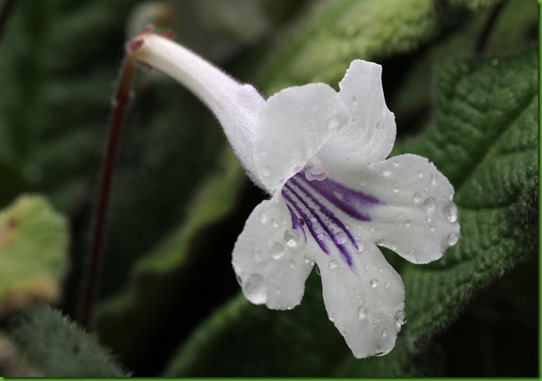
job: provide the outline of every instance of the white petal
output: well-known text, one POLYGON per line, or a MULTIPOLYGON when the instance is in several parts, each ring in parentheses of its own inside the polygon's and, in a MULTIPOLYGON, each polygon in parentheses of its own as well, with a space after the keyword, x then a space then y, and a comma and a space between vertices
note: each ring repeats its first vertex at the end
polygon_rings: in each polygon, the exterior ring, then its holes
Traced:
POLYGON ((369 215, 372 220, 356 225, 355 233, 364 235, 381 246, 389 248, 413 263, 428 263, 441 257, 446 249, 457 242, 459 235, 459 225, 457 221, 457 209, 453 201, 454 189, 446 178, 425 158, 410 153, 393 157, 381 163, 368 165, 358 170, 359 176, 350 176, 346 174, 334 173, 344 185, 360 190, 379 199, 383 203, 370 208, 369 215))
POLYGON ((213 112, 219 121, 234 151, 249 176, 257 185, 261 186, 253 160, 253 140, 254 130, 259 112, 265 104, 265 101, 251 85, 240 83, 194 53, 180 45, 164 37, 150 33, 144 33, 135 37, 128 45, 133 58, 149 65, 167 74, 185 86, 203 101, 213 112))
POLYGON ((310 84, 299 87, 292 87, 281 91, 268 99, 267 104, 262 110, 259 117, 255 133, 254 152, 254 160, 260 172, 260 180, 269 192, 273 193, 281 188, 285 181, 303 168, 331 135, 339 130, 347 121, 346 112, 335 91, 326 84, 310 84))
POLYGON ((273 309, 291 309, 300 303, 304 292, 304 285, 314 263, 305 259, 305 238, 302 232, 292 231, 292 218, 288 209, 280 197, 269 200, 265 200, 256 207, 249 217, 242 232, 238 238, 233 251, 233 266, 246 298, 254 304, 264 304, 273 309))
POLYGON ((367 243, 362 252, 355 255, 354 260, 354 269, 349 268, 344 261, 337 261, 338 265, 329 266, 330 259, 324 255, 319 255, 316 260, 321 274, 324 301, 329 317, 344 337, 355 357, 362 358, 374 355, 387 353, 393 349, 397 335, 404 321, 404 288, 401 278, 387 262, 382 254, 374 244, 367 243))
POLYGON ((339 84, 340 88, 339 96, 349 113, 349 123, 342 130, 327 141, 318 155, 331 169, 338 168, 345 170, 357 170, 360 164, 366 164, 383 160, 390 153, 395 141, 396 131, 395 118, 392 112, 387 108, 384 97, 381 78, 382 69, 380 65, 370 62, 355 59, 351 64, 343 79, 339 84))

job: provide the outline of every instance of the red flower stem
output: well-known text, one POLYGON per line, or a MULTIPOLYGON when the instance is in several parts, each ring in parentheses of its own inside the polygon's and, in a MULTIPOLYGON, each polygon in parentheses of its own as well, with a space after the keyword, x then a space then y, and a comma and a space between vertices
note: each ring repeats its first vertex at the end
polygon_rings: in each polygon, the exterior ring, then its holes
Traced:
POLYGON ((134 69, 134 63, 132 58, 129 54, 124 60, 113 104, 112 118, 110 124, 110 129, 103 160, 99 192, 98 198, 94 212, 94 227, 88 261, 88 266, 84 284, 83 305, 82 305, 80 322, 82 326, 88 329, 90 328, 98 286, 98 281, 100 273, 100 267, 102 260, 102 248, 106 223, 106 218, 108 207, 112 180, 114 173, 116 155, 120 140, 123 118, 127 106, 129 102, 131 82, 134 69))

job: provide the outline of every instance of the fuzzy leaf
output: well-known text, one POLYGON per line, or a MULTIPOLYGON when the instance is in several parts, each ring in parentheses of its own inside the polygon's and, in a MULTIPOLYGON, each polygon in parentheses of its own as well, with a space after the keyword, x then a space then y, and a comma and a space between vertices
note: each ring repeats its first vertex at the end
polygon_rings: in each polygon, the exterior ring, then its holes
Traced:
POLYGON ((406 289, 406 309, 410 319, 400 334, 395 350, 387 356, 356 361, 324 313, 319 286, 314 277, 307 285, 305 298, 300 307, 290 312, 275 312, 251 305, 241 299, 234 300, 203 325, 180 351, 167 372, 167 376, 231 375, 248 376, 389 376, 419 375, 424 372, 424 365, 417 366, 417 356, 425 350, 424 340, 448 326, 466 304, 472 294, 513 267, 520 260, 536 250, 537 217, 536 210, 538 182, 537 149, 538 102, 537 77, 537 58, 535 51, 497 61, 465 61, 449 65, 440 71, 437 80, 437 110, 432 127, 416 141, 401 146, 395 153, 407 151, 429 157, 454 185, 462 230, 460 242, 447 252, 442 260, 426 266, 415 266, 405 262, 399 265, 406 289))
POLYGON ((50 205, 46 199, 40 196, 21 196, 7 209, 0 213, 0 315, 21 309, 36 301, 55 301, 59 295, 60 282, 65 274, 67 266, 67 253, 68 233, 67 224, 64 218, 52 210, 50 205))
POLYGON ((127 375, 110 357, 107 352, 98 345, 97 341, 55 310, 47 306, 39 306, 19 316, 15 317, 8 327, 8 336, 24 355, 31 369, 34 369, 46 377, 119 377, 127 375))
POLYGON ((370 1, 364 0, 328 0, 318 2, 306 12, 303 18, 290 29, 278 37, 275 44, 260 65, 257 74, 257 83, 268 95, 289 86, 321 81, 336 85, 344 74, 345 70, 353 59, 381 59, 394 54, 412 51, 435 36, 440 31, 442 18, 432 0, 404 0, 400 2, 393 0, 370 1))

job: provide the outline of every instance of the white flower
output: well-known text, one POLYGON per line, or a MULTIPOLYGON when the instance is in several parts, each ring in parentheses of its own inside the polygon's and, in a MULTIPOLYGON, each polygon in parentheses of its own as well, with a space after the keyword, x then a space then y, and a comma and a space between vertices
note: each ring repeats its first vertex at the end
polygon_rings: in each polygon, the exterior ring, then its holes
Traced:
POLYGON ((251 179, 272 196, 254 208, 233 250, 233 266, 247 299, 256 304, 264 304, 273 309, 290 309, 300 304, 304 291, 304 284, 315 263, 319 266, 322 281, 324 302, 330 318, 341 333, 355 356, 361 358, 390 352, 405 319, 404 288, 401 278, 385 259, 378 246, 387 247, 409 261, 418 264, 427 263, 441 257, 446 249, 457 242, 459 234, 456 208, 452 201, 454 191, 448 180, 425 158, 409 154, 386 158, 394 144, 396 132, 394 116, 386 107, 381 81, 381 65, 359 60, 353 61, 336 91, 326 84, 318 83, 284 89, 265 101, 252 86, 240 84, 193 53, 165 38, 145 33, 133 39, 128 47, 132 57, 172 76, 200 97, 218 118, 234 150, 251 179))

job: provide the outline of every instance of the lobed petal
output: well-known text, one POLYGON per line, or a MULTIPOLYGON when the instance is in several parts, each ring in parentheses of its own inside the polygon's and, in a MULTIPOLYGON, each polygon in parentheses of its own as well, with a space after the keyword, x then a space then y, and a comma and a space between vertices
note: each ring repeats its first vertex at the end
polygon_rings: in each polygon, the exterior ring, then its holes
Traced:
POLYGON ((313 266, 313 262, 305 258, 305 237, 301 231, 293 229, 292 217, 287 207, 279 196, 270 200, 265 200, 256 207, 248 218, 243 231, 238 238, 233 251, 233 266, 246 298, 254 304, 266 304, 269 308, 281 310, 293 308, 299 304, 304 292, 304 284, 313 266))
POLYGON ((425 158, 410 154, 403 154, 379 163, 366 165, 358 170, 359 176, 350 176, 345 173, 334 173, 342 183, 353 188, 360 189, 369 194, 377 195, 382 204, 374 207, 370 213, 371 221, 364 223, 347 222, 355 227, 356 234, 363 235, 373 242, 393 250, 409 261, 418 264, 431 262, 441 257, 446 249, 457 242, 460 232, 456 205, 452 202, 454 190, 447 178, 438 171, 436 167, 425 158))
POLYGON ((292 87, 281 91, 268 99, 266 106, 261 110, 254 135, 254 161, 259 171, 260 181, 271 194, 281 189, 287 180, 301 170, 318 151, 324 143, 346 123, 348 119, 345 109, 334 90, 327 85, 319 83, 296 87, 292 87))
POLYGON ((352 171, 358 171, 360 165, 381 161, 387 157, 394 145, 396 134, 396 127, 394 114, 389 110, 385 102, 381 79, 382 67, 374 63, 355 59, 351 64, 339 86, 340 88, 339 97, 343 103, 349 115, 349 123, 329 139, 318 154, 319 158, 332 170, 336 169, 352 171))
POLYGON ((318 255, 316 261, 321 274, 324 301, 329 317, 343 336, 356 358, 363 358, 376 355, 386 354, 393 349, 397 335, 405 321, 404 302, 404 288, 401 278, 393 268, 387 262, 382 254, 374 244, 367 242, 361 252, 354 256, 354 271, 343 262, 336 262, 324 255, 318 255))

